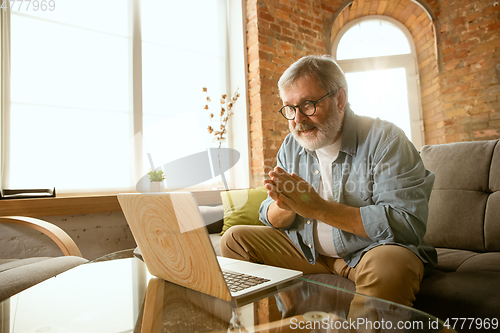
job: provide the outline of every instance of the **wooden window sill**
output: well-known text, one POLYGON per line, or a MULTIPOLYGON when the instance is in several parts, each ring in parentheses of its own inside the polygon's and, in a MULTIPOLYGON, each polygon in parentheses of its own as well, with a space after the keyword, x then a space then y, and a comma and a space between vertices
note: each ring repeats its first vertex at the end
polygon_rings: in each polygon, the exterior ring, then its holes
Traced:
MULTIPOLYGON (((122 211, 118 202, 116 193, 87 193, 83 194, 64 194, 49 198, 18 199, 0 200, 0 216, 19 216, 36 217, 83 214, 122 211)), ((219 194, 220 191, 197 191, 193 193, 197 200, 199 205, 214 205, 221 204, 221 200, 219 194)))

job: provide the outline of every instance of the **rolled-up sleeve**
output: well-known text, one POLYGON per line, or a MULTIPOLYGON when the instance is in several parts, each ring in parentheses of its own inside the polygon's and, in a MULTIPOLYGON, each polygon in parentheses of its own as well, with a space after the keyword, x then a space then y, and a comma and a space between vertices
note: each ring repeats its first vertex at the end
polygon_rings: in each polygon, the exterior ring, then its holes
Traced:
MULTIPOLYGON (((273 202, 274 201, 268 194, 268 196, 261 204, 259 211, 259 218, 261 222, 268 226, 275 228, 269 221, 268 218, 267 214, 269 207, 273 202)), ((284 168, 285 162, 284 163, 286 157, 284 151, 284 145, 282 145, 279 150, 277 156, 277 166, 278 166, 286 170, 286 168, 284 168)))
MULTIPOLYGON (((294 152, 297 148, 290 144, 291 139, 290 135, 286 137, 284 142, 280 148, 277 155, 277 166, 290 173, 292 172, 296 172, 303 176, 303 174, 292 168, 294 167, 296 160, 294 159, 298 157, 296 152, 294 152), (290 156, 290 159, 287 159, 287 156, 290 156)), ((275 228, 270 222, 269 222, 267 213, 270 205, 275 201, 272 198, 268 196, 262 203, 259 210, 259 218, 261 222, 268 226, 275 228)), ((281 230, 288 230, 294 228, 297 222, 297 218, 292 224, 284 228, 276 228, 281 230)), ((309 168, 304 167, 305 171, 309 168)))
POLYGON ((418 152, 408 140, 399 134, 386 140, 385 146, 378 150, 372 166, 373 180, 373 192, 372 199, 374 204, 366 206, 360 208, 361 216, 366 233, 372 241, 380 243, 397 243, 418 246, 422 243, 426 230, 428 211, 428 204, 434 180, 434 174, 426 170, 418 152))
POLYGON ((260 221, 264 223, 266 225, 274 228, 274 227, 269 221, 267 217, 267 212, 269 208, 269 207, 273 201, 273 199, 268 196, 261 204, 259 211, 259 217, 260 221))

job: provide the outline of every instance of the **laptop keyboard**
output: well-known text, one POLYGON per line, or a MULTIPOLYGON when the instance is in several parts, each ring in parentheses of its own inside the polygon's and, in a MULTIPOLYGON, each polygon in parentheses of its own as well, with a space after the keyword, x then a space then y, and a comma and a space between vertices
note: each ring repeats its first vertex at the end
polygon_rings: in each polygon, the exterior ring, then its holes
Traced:
POLYGON ((251 287, 262 283, 270 281, 269 279, 262 278, 246 274, 227 271, 222 271, 223 275, 230 291, 233 292, 237 292, 251 287))

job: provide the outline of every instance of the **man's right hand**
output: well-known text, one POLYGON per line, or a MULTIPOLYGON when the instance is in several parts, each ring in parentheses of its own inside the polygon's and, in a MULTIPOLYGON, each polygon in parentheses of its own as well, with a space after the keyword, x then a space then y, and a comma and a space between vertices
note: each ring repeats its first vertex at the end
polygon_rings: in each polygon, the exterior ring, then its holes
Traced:
POLYGON ((266 179, 262 182, 268 191, 268 194, 274 201, 268 208, 267 216, 270 223, 276 228, 285 228, 291 225, 295 218, 296 214, 290 207, 280 200, 280 195, 282 195, 279 191, 276 185, 272 179, 266 179))

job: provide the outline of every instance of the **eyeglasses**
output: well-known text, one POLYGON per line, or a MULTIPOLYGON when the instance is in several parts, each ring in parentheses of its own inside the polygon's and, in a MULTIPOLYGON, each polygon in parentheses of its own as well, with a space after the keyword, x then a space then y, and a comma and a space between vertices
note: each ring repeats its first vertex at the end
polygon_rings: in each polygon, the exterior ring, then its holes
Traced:
POLYGON ((304 101, 298 105, 294 106, 290 105, 286 105, 280 108, 279 112, 288 120, 294 120, 296 113, 297 107, 301 113, 306 116, 311 116, 315 114, 316 110, 316 104, 327 97, 335 93, 334 90, 323 97, 315 101, 307 100, 304 101))

